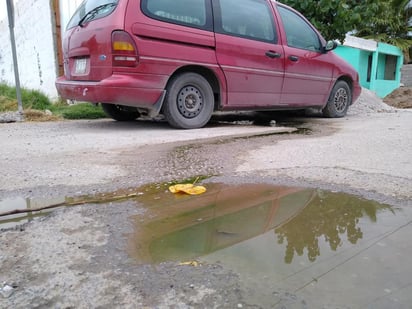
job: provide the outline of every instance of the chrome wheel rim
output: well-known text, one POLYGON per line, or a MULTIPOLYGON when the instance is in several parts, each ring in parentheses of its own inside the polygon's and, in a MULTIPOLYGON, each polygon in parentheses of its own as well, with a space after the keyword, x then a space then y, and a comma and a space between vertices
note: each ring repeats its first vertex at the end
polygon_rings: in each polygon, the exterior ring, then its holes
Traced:
POLYGON ((346 90, 342 88, 341 88, 335 93, 334 100, 334 104, 338 112, 343 112, 346 108, 348 104, 348 94, 346 90))

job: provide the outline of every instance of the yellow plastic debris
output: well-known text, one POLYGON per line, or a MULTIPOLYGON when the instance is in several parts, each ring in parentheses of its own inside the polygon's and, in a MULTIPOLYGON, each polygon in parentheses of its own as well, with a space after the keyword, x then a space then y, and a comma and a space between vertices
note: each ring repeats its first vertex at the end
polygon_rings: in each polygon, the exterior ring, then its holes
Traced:
POLYGON ((206 192, 206 188, 203 186, 193 186, 193 187, 182 190, 184 192, 191 195, 199 195, 205 192, 206 192))
POLYGON ((175 184, 177 185, 173 185, 169 187, 169 191, 173 193, 177 193, 188 189, 193 187, 193 184, 175 184))
POLYGON ((206 188, 203 186, 195 186, 192 184, 177 184, 169 187, 169 191, 173 193, 177 193, 181 192, 192 195, 198 195, 203 193, 206 192, 206 188))
POLYGON ((183 266, 190 266, 197 267, 201 265, 199 262, 195 261, 188 261, 186 262, 182 262, 178 265, 183 266))

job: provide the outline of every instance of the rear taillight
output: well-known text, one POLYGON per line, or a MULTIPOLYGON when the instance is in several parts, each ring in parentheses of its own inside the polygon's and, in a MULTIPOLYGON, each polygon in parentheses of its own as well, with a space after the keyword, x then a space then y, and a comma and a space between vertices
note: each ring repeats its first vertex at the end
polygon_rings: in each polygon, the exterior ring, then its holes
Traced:
POLYGON ((114 31, 112 34, 112 44, 113 66, 133 67, 136 66, 138 62, 138 58, 137 49, 135 43, 128 33, 123 31, 114 31))

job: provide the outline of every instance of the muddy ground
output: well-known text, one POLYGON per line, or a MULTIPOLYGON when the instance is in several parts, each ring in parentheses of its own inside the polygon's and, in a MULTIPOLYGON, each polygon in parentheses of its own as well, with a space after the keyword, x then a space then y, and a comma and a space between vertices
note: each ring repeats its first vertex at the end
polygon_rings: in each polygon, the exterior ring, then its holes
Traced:
POLYGON ((387 104, 396 108, 412 108, 412 87, 399 87, 387 96, 385 97, 383 101, 387 104))
MULTIPOLYGON (((345 119, 324 119, 313 116, 299 117, 280 113, 266 114, 219 115, 206 129, 185 131, 173 130, 162 122, 139 121, 132 123, 116 123, 111 120, 0 124, 1 158, 0 198, 3 208, 21 208, 21 202, 34 207, 60 203, 77 205, 55 209, 47 216, 22 219, 31 221, 23 225, 9 222, 0 233, 0 282, 3 286, 0 297, 0 308, 354 308, 410 308, 412 289, 408 256, 412 253, 410 248, 412 180, 411 153, 412 111, 392 108, 384 103, 365 90, 357 105, 352 107, 345 119), (248 246, 234 238, 249 226, 253 214, 228 230, 217 230, 221 241, 235 245, 203 254, 168 258, 170 252, 159 255, 156 261, 143 253, 148 250, 145 241, 152 241, 164 225, 154 228, 154 223, 179 226, 181 219, 169 222, 169 211, 183 208, 196 215, 188 221, 206 221, 207 214, 196 214, 196 205, 203 205, 199 197, 176 197, 166 190, 171 181, 189 179, 207 187, 206 203, 211 203, 207 198, 217 199, 215 192, 236 192, 238 205, 263 188, 280 195, 297 191, 313 193, 318 202, 350 200, 350 205, 361 205, 357 200, 366 201, 370 221, 355 216, 354 222, 363 228, 364 239, 339 243, 338 248, 325 255, 304 259, 310 252, 296 255, 291 263, 283 263, 283 250, 275 262, 262 258, 267 254, 277 258, 278 251, 261 251, 275 245, 264 237, 248 246), (369 221, 378 222, 371 227, 369 221), (291 134, 290 128, 298 129, 291 134)), ((192 235, 202 233, 199 229, 190 230, 180 241, 196 247, 204 247, 197 240, 191 241, 192 235)), ((271 196, 270 203, 276 206, 276 200, 271 196)), ((359 237, 360 227, 356 226, 355 233, 359 237)))

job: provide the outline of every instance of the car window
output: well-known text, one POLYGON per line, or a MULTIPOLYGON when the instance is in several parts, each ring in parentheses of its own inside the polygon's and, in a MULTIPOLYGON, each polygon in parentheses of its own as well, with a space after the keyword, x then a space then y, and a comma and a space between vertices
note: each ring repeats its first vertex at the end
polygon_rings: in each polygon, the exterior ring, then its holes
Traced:
POLYGON ((297 48, 302 49, 316 51, 321 51, 321 45, 320 40, 318 35, 306 21, 300 16, 294 12, 284 7, 278 6, 278 8, 284 27, 286 33, 287 41, 288 46, 297 48))
POLYGON ((78 25, 80 21, 86 17, 86 14, 90 14, 87 17, 87 21, 89 21, 104 17, 108 15, 113 12, 117 5, 118 0, 84 0, 80 5, 73 15, 68 24, 67 29, 73 28, 78 25), (90 12, 94 12, 91 15, 90 12))
POLYGON ((142 0, 142 11, 147 15, 155 19, 188 26, 200 28, 209 28, 207 19, 208 13, 208 0, 172 0, 174 1, 166 0, 142 0))
POLYGON ((257 40, 271 42, 276 42, 277 38, 273 20, 272 13, 265 0, 245 0, 241 1, 235 0, 220 0, 216 14, 215 31, 221 33, 257 40))

